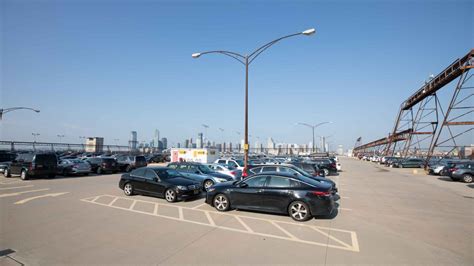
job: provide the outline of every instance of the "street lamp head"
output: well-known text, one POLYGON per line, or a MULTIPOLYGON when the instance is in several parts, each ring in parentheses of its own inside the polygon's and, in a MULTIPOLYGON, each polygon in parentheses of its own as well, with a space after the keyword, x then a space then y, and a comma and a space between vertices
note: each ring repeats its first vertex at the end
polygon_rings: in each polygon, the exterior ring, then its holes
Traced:
POLYGON ((36 113, 40 113, 40 110, 36 109, 32 111, 35 111, 36 113))
POLYGON ((316 30, 313 28, 306 30, 302 32, 302 34, 307 35, 307 36, 315 34, 316 30))
POLYGON ((201 53, 193 53, 192 56, 193 58, 197 58, 201 56, 201 53))

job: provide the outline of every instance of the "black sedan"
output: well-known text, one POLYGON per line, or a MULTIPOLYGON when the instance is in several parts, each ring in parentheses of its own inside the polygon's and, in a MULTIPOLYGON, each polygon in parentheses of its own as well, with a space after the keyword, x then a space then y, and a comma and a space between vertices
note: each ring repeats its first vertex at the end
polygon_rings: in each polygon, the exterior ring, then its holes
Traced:
POLYGON ((174 202, 181 199, 185 199, 199 196, 201 192, 201 188, 200 184, 183 176, 175 170, 163 167, 143 167, 132 171, 132 172, 122 175, 118 186, 124 191, 125 195, 130 196, 134 194, 139 194, 155 196, 164 198, 169 202, 174 202))
POLYGON ((306 221, 317 215, 329 215, 334 211, 335 207, 334 199, 331 191, 333 187, 329 184, 323 184, 312 179, 302 176, 295 178, 294 175, 275 172, 271 173, 267 173, 257 174, 241 181, 218 183, 207 190, 206 202, 220 211, 227 211, 232 208, 287 214, 297 221, 306 221))

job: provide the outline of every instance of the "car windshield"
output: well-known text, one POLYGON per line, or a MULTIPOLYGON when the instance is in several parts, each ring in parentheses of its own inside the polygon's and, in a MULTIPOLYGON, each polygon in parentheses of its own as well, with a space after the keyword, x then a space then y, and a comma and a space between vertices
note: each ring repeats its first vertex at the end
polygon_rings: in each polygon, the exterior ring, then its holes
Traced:
POLYGON ((169 179, 178 177, 182 177, 182 175, 177 171, 173 169, 153 169, 156 173, 161 179, 169 179))
POLYGON ((236 162, 239 166, 243 166, 244 164, 243 160, 235 160, 236 162))
POLYGON ((291 167, 293 168, 297 171, 302 175, 307 177, 311 177, 313 176, 304 170, 296 166, 291 167))
POLYGON ((203 165, 199 165, 198 167, 200 171, 206 174, 211 173, 215 172, 208 167, 209 166, 203 165))
POLYGON ((70 161, 68 162, 75 163, 80 163, 84 162, 78 159, 71 159, 67 161, 70 161))

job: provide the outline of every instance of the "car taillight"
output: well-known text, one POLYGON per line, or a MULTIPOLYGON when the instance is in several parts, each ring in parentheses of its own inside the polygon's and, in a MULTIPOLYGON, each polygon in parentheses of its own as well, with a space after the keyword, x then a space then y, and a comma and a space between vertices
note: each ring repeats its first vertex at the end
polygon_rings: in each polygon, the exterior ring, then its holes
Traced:
POLYGON ((329 191, 313 191, 312 194, 318 196, 328 196, 332 193, 329 191))
POLYGON ((231 175, 236 176, 237 172, 235 171, 231 171, 231 175))
POLYGON ((35 163, 30 163, 29 165, 29 169, 30 171, 34 169, 35 167, 35 163))
POLYGON ((459 170, 458 169, 458 168, 452 168, 447 171, 452 172, 459 170))

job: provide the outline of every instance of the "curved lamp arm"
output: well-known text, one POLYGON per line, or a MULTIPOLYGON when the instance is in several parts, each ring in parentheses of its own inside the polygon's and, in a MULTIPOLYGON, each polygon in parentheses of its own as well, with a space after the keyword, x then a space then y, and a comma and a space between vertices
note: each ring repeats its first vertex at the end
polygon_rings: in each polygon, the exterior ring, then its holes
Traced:
POLYGON ((198 53, 193 53, 192 56, 193 58, 197 58, 201 56, 202 55, 214 53, 217 53, 225 55, 230 57, 238 61, 244 65, 245 65, 245 63, 246 57, 242 55, 235 52, 219 50, 215 50, 217 51, 209 51, 198 53))

